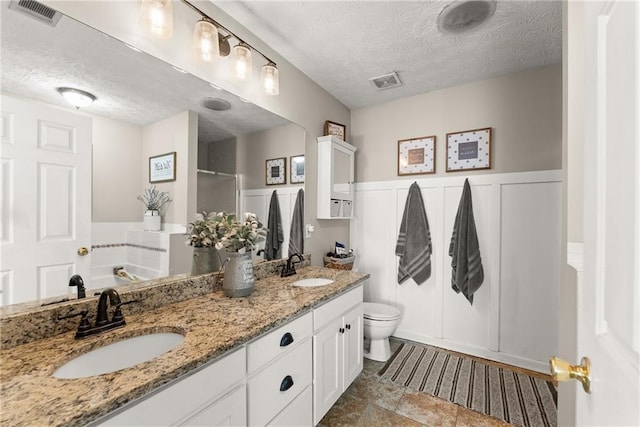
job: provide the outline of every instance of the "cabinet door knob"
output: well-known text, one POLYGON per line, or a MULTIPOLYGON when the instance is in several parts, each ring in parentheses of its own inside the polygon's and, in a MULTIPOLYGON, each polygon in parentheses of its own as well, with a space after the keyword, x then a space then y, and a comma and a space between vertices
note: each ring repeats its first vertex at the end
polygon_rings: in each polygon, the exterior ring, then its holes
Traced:
POLYGON ((288 375, 283 378, 283 379, 280 386, 280 391, 282 392, 286 391, 291 388, 294 384, 294 382, 291 376, 289 375, 288 375))
POLYGON ((294 341, 294 339, 291 333, 287 332, 282 337, 280 343, 280 347, 285 347, 293 343, 294 341))
POLYGON ((351 326, 350 324, 347 324, 346 327, 347 330, 350 330, 351 326))
POLYGON ((339 332, 342 334, 344 334, 345 330, 344 328, 339 328, 339 332))

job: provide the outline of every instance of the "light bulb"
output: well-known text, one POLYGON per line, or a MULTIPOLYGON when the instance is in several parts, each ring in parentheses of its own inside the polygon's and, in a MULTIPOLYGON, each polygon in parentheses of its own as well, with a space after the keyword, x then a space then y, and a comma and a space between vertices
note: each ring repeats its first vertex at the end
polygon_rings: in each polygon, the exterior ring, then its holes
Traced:
POLYGON ((218 60, 220 55, 219 50, 218 31, 215 25, 204 19, 202 19, 196 23, 193 39, 193 52, 195 57, 205 62, 213 62, 218 60))
POLYGON ((140 12, 139 22, 142 27, 153 36, 158 38, 165 39, 171 37, 173 30, 173 19, 172 4, 171 0, 142 0, 140 12))
POLYGON ((272 61, 262 67, 261 78, 261 84, 264 89, 266 94, 271 95, 279 95, 279 79, 278 70, 276 66, 272 61))
POLYGON ((251 79, 252 75, 252 59, 251 52, 248 46, 245 43, 241 42, 234 47, 234 64, 233 66, 235 78, 240 81, 247 81, 251 79))

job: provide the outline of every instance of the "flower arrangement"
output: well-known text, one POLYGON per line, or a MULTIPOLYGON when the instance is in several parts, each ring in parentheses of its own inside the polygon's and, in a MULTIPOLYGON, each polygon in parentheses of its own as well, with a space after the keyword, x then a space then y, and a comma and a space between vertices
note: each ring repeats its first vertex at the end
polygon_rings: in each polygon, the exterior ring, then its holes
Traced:
POLYGON ((145 206, 147 210, 152 211, 157 210, 157 211, 161 210, 164 206, 173 201, 170 197, 168 192, 158 190, 154 185, 149 188, 145 189, 144 195, 136 197, 138 201, 139 199, 145 206))
POLYGON ((245 253, 248 250, 254 249, 256 244, 265 239, 267 230, 259 221, 256 215, 252 213, 244 213, 244 221, 238 221, 235 214, 231 214, 224 212, 196 213, 196 219, 187 225, 187 232, 189 236, 188 244, 197 247, 214 247, 219 250, 223 248, 231 252, 245 253))

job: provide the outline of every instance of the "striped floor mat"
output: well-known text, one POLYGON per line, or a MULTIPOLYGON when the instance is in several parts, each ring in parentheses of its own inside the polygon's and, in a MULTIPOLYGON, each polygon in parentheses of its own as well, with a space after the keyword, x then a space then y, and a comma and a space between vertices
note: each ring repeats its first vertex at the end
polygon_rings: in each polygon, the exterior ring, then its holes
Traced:
POLYGON ((468 358, 456 356, 427 345, 408 343, 403 343, 380 371, 378 375, 402 386, 406 386, 522 427, 555 427, 557 423, 557 393, 553 384, 544 380, 498 367, 487 365, 468 358))

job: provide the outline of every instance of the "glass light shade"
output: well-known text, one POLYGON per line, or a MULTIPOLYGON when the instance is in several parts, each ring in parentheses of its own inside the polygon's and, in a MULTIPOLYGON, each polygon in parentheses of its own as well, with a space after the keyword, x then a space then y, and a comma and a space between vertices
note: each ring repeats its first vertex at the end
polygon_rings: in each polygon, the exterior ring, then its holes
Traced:
POLYGON ((218 31, 215 25, 204 19, 197 22, 195 26, 192 45, 194 56, 199 59, 205 62, 213 62, 218 60, 220 56, 219 49, 218 31))
POLYGON ((82 107, 86 107, 92 104, 97 98, 92 94, 78 89, 62 87, 56 90, 65 98, 65 100, 69 103, 78 109, 82 107))
POLYGON ((279 77, 278 70, 275 64, 270 62, 262 67, 261 76, 261 84, 264 89, 266 94, 271 95, 279 95, 279 77))
POLYGON ((173 30, 173 21, 172 0, 142 0, 140 12, 139 23, 148 33, 157 38, 164 39, 171 37, 173 30))
POLYGON ((233 70, 234 75, 237 80, 242 81, 247 81, 251 79, 252 75, 252 57, 251 52, 248 46, 241 42, 233 48, 234 55, 233 70))

